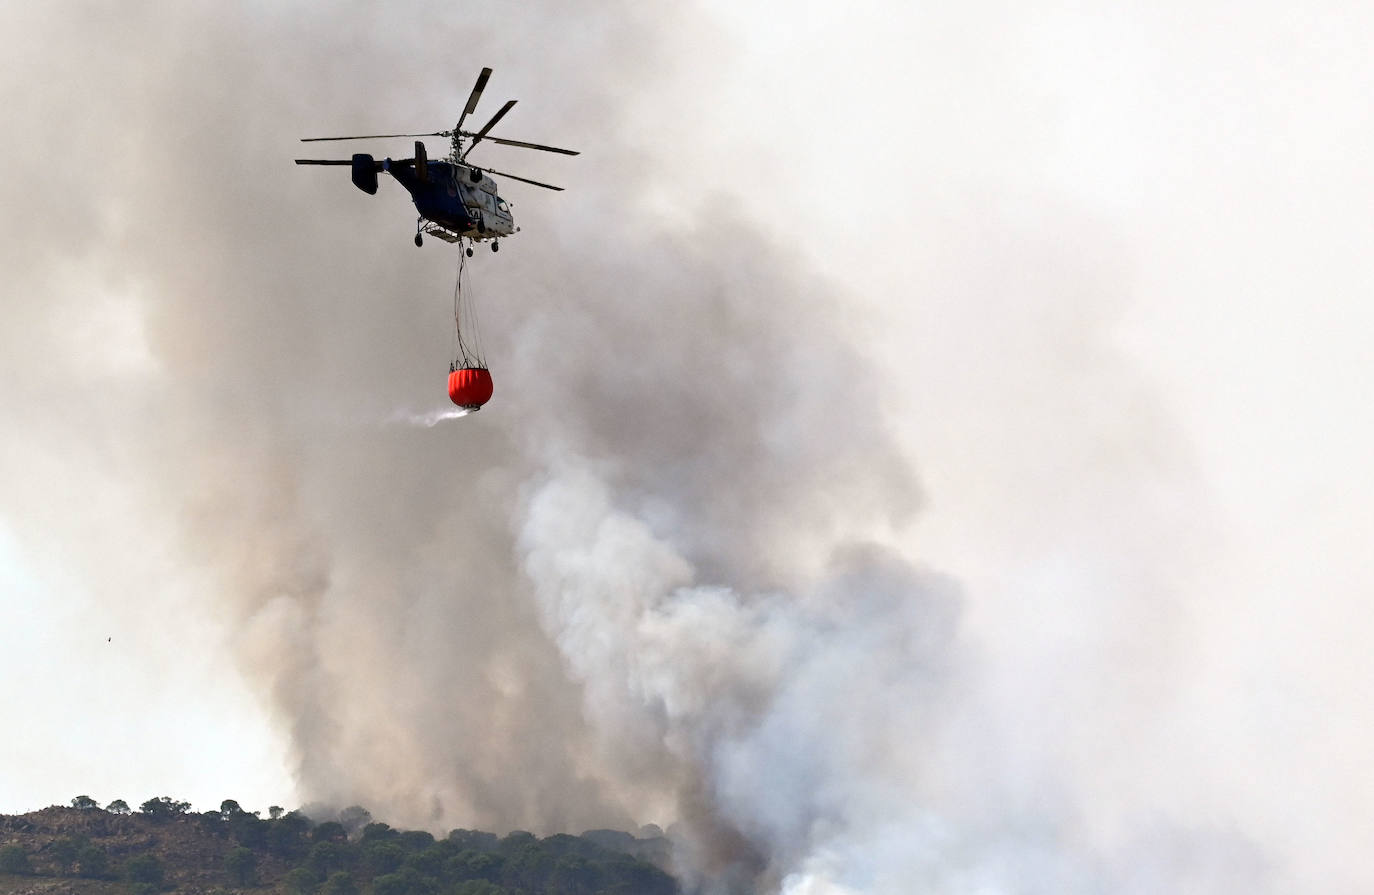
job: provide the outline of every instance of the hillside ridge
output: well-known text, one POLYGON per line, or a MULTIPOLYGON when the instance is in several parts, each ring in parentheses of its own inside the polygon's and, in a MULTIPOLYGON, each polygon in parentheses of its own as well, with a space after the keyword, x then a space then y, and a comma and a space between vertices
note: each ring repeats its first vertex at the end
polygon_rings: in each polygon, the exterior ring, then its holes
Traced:
POLYGON ((612 830, 592 830, 577 836, 558 834, 541 838, 520 830, 504 835, 457 828, 441 839, 427 832, 392 828, 356 806, 320 823, 299 812, 273 807, 267 820, 227 799, 219 811, 191 812, 188 804, 164 797, 147 801, 135 812, 119 801, 101 809, 85 796, 73 800, 73 807, 53 806, 21 815, 0 815, 0 895, 151 895, 169 891, 183 895, 548 895, 677 895, 679 887, 667 871, 671 846, 656 828, 646 828, 646 837, 612 830))

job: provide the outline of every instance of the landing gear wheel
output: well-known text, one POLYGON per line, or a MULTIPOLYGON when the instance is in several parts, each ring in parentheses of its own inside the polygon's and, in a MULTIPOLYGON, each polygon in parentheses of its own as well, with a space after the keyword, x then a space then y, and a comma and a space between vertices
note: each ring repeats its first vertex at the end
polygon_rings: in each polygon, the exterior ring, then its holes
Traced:
POLYGON ((497 252, 499 249, 499 243, 493 241, 491 248, 493 252, 497 252))
POLYGON ((414 243, 416 247, 421 247, 423 243, 422 235, 417 233, 414 238, 414 243))
POLYGON ((477 223, 477 228, 479 233, 486 233, 486 227, 484 219, 479 216, 477 223))
POLYGON ((467 257, 472 257, 474 253, 472 247, 467 247, 465 251, 467 257))

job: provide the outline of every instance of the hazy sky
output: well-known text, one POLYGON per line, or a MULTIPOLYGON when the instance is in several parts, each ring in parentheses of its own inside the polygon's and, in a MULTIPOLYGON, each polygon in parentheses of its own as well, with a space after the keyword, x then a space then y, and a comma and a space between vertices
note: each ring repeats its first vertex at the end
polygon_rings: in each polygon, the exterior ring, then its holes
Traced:
POLYGON ((957 10, 884 3, 701 3, 343 5, 14 5, 0 13, 5 130, 0 413, 0 696, 11 720, 0 753, 0 811, 171 794, 198 807, 361 803, 398 825, 553 830, 680 823, 684 870, 707 885, 745 878, 789 892, 1364 892, 1374 885, 1370 613, 1374 431, 1370 371, 1374 12, 1358 4, 961 4, 957 10), (299 136, 450 128, 483 64, 495 68, 478 119, 517 98, 499 133, 583 150, 576 159, 484 146, 486 164, 569 187, 559 194, 503 182, 523 231, 470 267, 497 396, 479 415, 426 428, 405 420, 443 407, 455 249, 411 246, 414 207, 389 178, 368 198, 338 169, 294 167, 297 155, 364 151, 353 143, 302 151, 299 136))

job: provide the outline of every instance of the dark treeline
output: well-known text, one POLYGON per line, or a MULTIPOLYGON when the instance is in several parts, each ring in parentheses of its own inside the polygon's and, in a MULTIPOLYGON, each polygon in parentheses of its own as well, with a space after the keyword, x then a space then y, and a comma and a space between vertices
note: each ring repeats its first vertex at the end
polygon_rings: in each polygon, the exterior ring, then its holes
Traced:
POLYGON ((226 799, 217 811, 191 812, 189 804, 165 797, 147 800, 135 811, 120 799, 102 808, 88 796, 78 796, 71 806, 0 820, 0 874, 86 878, 115 882, 134 895, 176 890, 194 892, 269 890, 287 895, 621 895, 676 895, 678 888, 672 877, 647 859, 666 862, 668 844, 660 835, 644 839, 612 831, 591 831, 579 836, 561 834, 540 838, 522 830, 500 837, 492 833, 457 828, 441 839, 426 831, 393 829, 357 805, 321 821, 273 805, 266 818, 226 799))

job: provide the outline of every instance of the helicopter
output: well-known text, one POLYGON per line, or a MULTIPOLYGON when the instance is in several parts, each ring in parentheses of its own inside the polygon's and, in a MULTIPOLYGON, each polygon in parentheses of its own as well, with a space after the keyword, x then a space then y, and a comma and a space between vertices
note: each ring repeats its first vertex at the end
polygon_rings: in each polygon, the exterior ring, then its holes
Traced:
MULTIPOLYGON (((376 160, 371 154, 356 153, 349 159, 295 159, 297 165, 351 166, 352 183, 371 196, 378 191, 378 172, 388 173, 409 192, 419 213, 414 240, 416 247, 423 246, 423 235, 428 234, 450 243, 490 240, 492 251, 499 251, 499 238, 518 232, 509 204, 499 196, 496 182, 488 174, 497 175, 559 192, 563 188, 469 163, 466 156, 483 140, 498 144, 576 156, 578 151, 489 135, 491 130, 517 102, 511 99, 476 133, 463 130, 464 121, 474 112, 493 70, 485 66, 481 71, 454 129, 429 133, 302 138, 302 142, 313 142, 414 137, 449 137, 451 150, 445 160, 429 160, 424 142, 415 140, 413 158, 376 160)), ((468 245, 466 255, 471 256, 474 250, 468 245)))

